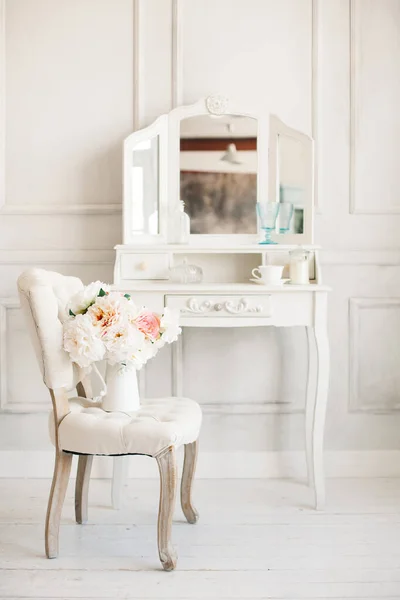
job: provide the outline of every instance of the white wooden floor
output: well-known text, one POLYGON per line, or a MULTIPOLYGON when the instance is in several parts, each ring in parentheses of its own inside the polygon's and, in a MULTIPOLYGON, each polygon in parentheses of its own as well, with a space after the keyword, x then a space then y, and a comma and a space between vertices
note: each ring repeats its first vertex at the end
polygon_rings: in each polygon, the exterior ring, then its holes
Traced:
POLYGON ((328 506, 323 514, 310 509, 311 493, 305 486, 294 482, 269 480, 199 480, 194 489, 201 520, 194 526, 187 524, 177 507, 173 538, 179 554, 177 570, 171 574, 161 571, 156 548, 156 516, 158 497, 158 482, 150 480, 131 480, 125 489, 123 506, 119 512, 110 509, 110 481, 93 480, 90 492, 90 525, 76 526, 73 516, 73 481, 70 486, 61 524, 59 559, 48 560, 44 557, 43 527, 49 480, 0 480, 0 598, 78 598, 186 599, 323 599, 400 599, 400 479, 360 480, 333 480, 328 483, 328 506))

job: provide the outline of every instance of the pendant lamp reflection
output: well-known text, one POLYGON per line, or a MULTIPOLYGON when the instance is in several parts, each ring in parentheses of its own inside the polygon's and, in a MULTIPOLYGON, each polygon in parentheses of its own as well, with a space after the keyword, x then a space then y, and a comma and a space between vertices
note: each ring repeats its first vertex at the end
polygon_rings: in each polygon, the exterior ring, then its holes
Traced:
POLYGON ((244 164, 238 158, 238 154, 236 146, 234 143, 231 143, 227 146, 226 151, 220 160, 225 161, 231 164, 244 164))

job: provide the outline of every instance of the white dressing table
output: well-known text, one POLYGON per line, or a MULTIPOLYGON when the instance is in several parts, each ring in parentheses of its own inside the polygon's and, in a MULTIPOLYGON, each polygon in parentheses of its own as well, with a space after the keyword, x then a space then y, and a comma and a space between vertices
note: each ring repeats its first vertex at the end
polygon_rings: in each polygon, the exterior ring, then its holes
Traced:
MULTIPOLYGON (((116 260, 114 274, 114 287, 132 294, 136 303, 160 312, 166 307, 180 310, 182 327, 283 327, 304 326, 307 332, 308 348, 308 376, 305 415, 305 442, 309 485, 315 490, 315 506, 322 509, 325 499, 323 460, 323 440, 329 376, 329 353, 327 331, 327 296, 329 288, 322 284, 317 247, 313 245, 313 142, 308 136, 286 126, 279 119, 230 106, 228 99, 218 96, 208 98, 188 107, 180 107, 161 117, 150 127, 134 133, 125 141, 124 192, 124 244, 116 247, 116 260), (180 198, 179 175, 182 162, 182 131, 189 130, 194 137, 197 116, 203 128, 206 116, 213 118, 210 131, 217 138, 214 119, 230 114, 248 119, 257 119, 257 199, 279 200, 283 187, 282 183, 292 165, 301 186, 301 201, 296 206, 300 225, 284 234, 277 229, 273 235, 276 245, 259 245, 260 233, 210 234, 191 235, 187 244, 174 244, 171 214, 180 198), (249 282, 251 269, 262 264, 286 265, 283 277, 288 276, 289 251, 300 244, 309 251, 309 285, 258 285, 249 282), (203 268, 204 276, 202 283, 173 283, 170 279, 171 266, 182 263, 183 257, 203 268), (281 156, 284 135, 298 146, 292 146, 301 150, 297 162, 295 152, 285 164, 281 156), (142 167, 141 182, 150 182, 146 192, 146 185, 138 186, 132 171, 142 167), (140 155, 132 160, 135 151, 149 150, 146 160, 140 155), (180 129, 181 123, 188 118, 190 127, 180 129), (154 210, 159 224, 154 229, 154 210), (158 185, 151 185, 155 177, 158 185)), ((183 364, 182 339, 173 346, 173 395, 183 395, 182 382, 183 364)), ((116 505, 121 485, 121 459, 115 459, 113 490, 116 505)), ((209 139, 210 132, 206 131, 201 140, 209 139)), ((285 192, 296 189, 289 185, 285 192)))

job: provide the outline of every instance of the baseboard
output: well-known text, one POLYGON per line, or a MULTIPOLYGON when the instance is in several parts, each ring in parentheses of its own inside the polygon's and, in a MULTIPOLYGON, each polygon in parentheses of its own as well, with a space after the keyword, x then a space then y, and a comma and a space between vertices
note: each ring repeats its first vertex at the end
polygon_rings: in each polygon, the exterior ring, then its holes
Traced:
MULTIPOLYGON (((304 452, 200 452, 197 473, 197 477, 218 479, 225 478, 304 478, 306 474, 304 452)), ((329 451, 325 453, 325 465, 327 477, 400 477, 400 449, 391 451, 343 451, 337 452, 329 451)), ((53 451, 0 451, 0 478, 47 478, 52 476, 54 457, 53 451)), ((129 459, 129 478, 158 478, 158 469, 155 461, 147 457, 136 456, 129 459)), ((96 457, 93 468, 93 478, 111 478, 113 461, 106 457, 96 457)), ((182 464, 182 451, 178 458, 182 464)))

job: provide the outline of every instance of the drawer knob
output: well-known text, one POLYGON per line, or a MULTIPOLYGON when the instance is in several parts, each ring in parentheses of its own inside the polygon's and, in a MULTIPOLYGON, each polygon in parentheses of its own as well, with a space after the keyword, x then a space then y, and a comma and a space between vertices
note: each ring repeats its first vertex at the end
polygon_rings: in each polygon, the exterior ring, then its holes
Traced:
POLYGON ((146 262, 142 262, 137 264, 136 269, 140 271, 144 271, 147 270, 147 264, 146 262))

